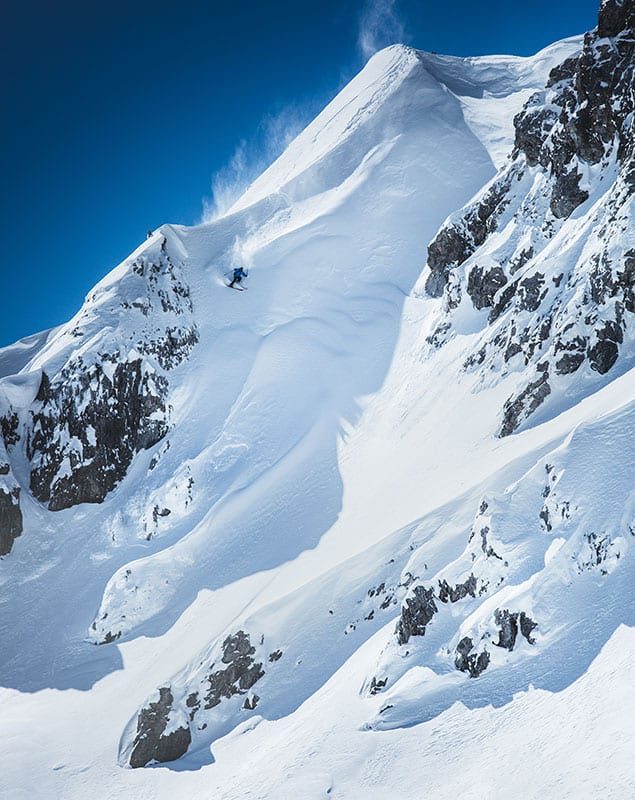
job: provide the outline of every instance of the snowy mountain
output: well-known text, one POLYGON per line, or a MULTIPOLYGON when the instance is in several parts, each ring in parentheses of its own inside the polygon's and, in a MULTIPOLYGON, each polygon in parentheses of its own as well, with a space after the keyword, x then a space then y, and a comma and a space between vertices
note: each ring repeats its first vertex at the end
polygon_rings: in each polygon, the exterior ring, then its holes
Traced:
POLYGON ((635 608, 633 601, 635 374, 634 78, 635 8, 629 0, 603 0, 597 30, 555 44, 530 58, 496 56, 462 59, 396 46, 380 51, 219 220, 193 227, 164 224, 96 287, 72 321, 0 351, 0 572, 2 797, 365 797, 460 795, 477 798, 530 797, 628 797, 633 783, 635 608), (248 270, 244 293, 225 288, 235 266, 248 270))

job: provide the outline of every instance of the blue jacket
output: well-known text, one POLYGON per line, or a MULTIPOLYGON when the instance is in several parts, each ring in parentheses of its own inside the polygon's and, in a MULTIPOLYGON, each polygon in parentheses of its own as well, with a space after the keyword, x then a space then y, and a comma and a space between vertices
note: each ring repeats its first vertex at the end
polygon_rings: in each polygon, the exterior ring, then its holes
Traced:
POLYGON ((234 269, 233 274, 234 279, 245 277, 247 276, 247 273, 242 269, 244 268, 240 267, 234 269))

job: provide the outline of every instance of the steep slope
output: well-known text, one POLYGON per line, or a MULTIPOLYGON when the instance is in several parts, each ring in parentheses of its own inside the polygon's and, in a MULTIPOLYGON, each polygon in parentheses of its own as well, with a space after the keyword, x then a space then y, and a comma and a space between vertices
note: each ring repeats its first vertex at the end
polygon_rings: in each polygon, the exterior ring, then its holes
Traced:
MULTIPOLYGON (((220 220, 193 228, 164 225, 93 291, 69 324, 0 352, 0 364, 19 369, 0 380, 0 412, 6 456, 0 452, 0 568, 4 737, 19 754, 0 777, 10 792, 35 797, 136 796, 278 796, 285 780, 291 796, 384 796, 396 790, 409 763, 413 787, 430 773, 430 786, 443 786, 435 760, 467 754, 466 776, 451 778, 457 791, 479 778, 472 739, 478 729, 493 737, 501 718, 530 766, 526 731, 543 709, 562 720, 564 703, 547 692, 564 690, 584 731, 588 723, 580 698, 591 688, 608 727, 613 700, 602 680, 622 664, 618 695, 628 702, 627 681, 632 638, 620 624, 634 625, 630 595, 635 504, 631 486, 634 379, 628 324, 631 232, 632 14, 628 5, 610 1, 601 8, 600 31, 556 44, 532 58, 457 59, 394 46, 376 56, 220 220), (557 330, 584 324, 589 370, 609 316, 622 331, 618 369, 556 384, 541 360, 557 339, 534 336, 543 300, 557 330), (533 403, 517 400, 536 380, 549 383, 551 399, 519 434, 533 403), (248 292, 229 292, 222 283, 237 263, 249 268, 248 292), (591 300, 597 258, 611 271, 591 300), (518 341, 517 361, 502 355, 502 329, 508 345, 518 341), (122 770, 180 758, 164 769, 122 770), (426 756, 412 766, 418 740, 426 756), (437 723, 445 750, 433 745, 437 723), (590 106, 602 112, 578 123, 590 106)), ((502 775, 491 790, 505 797, 516 753, 510 746, 499 753, 502 775)), ((581 785, 572 762, 561 783, 573 792, 581 785)), ((614 786, 626 787, 629 772, 621 753, 614 786)))
POLYGON ((606 3, 596 32, 586 34, 580 54, 567 59, 551 73, 546 89, 533 95, 515 121, 515 147, 511 161, 467 208, 452 216, 429 245, 425 290, 432 296, 444 299, 430 326, 429 346, 441 347, 447 339, 468 330, 481 332, 465 359, 465 369, 480 373, 483 381, 495 381, 495 375, 517 374, 517 388, 505 402, 498 434, 506 437, 529 419, 545 419, 631 366, 634 352, 631 316, 635 309, 635 275, 633 83, 635 71, 635 11, 630 3, 606 3))

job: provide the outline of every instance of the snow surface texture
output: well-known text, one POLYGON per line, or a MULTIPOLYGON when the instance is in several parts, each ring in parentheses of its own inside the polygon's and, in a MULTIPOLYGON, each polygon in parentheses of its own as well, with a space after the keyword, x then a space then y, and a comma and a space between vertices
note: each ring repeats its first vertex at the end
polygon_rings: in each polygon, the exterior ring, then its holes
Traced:
POLYGON ((629 100, 619 80, 609 81, 614 128, 607 126, 597 162, 577 152, 553 166, 553 108, 574 118, 581 101, 572 88, 581 59, 623 70, 633 26, 627 5, 605 3, 602 34, 562 41, 527 60, 513 57, 449 58, 398 46, 380 52, 224 216, 198 228, 164 225, 94 289, 73 321, 0 351, 0 525, 1 737, 0 795, 4 798, 345 797, 509 797, 522 785, 524 797, 626 797, 635 780, 631 744, 635 728, 633 601, 635 376, 627 278, 633 219, 628 151, 629 100), (501 354, 500 333, 533 326, 548 305, 556 330, 586 338, 579 369, 552 376, 560 357, 552 332, 507 359, 501 354), (592 339, 621 302, 619 353, 607 370, 592 370, 592 339), (516 426, 501 431, 510 397, 532 383, 546 357, 551 400, 521 407, 516 426), (554 215, 550 197, 575 158, 588 195, 565 216, 554 215), (449 229, 472 235, 467 257, 443 260, 449 229), (228 292, 223 284, 235 265, 247 267, 249 292, 228 292), (470 223, 493 189, 496 199, 481 228, 470 223), (535 251, 515 270, 511 261, 531 243, 535 251), (538 108, 548 110, 537 127, 522 122, 538 108), (507 284, 517 287, 492 320, 507 284), (595 280, 596 253, 604 265, 602 286, 595 280))

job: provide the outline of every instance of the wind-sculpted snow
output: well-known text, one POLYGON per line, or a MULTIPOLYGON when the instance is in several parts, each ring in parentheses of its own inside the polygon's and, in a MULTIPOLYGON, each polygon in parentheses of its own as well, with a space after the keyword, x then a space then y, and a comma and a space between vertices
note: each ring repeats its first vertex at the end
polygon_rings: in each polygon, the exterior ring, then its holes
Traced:
POLYGON ((595 655, 609 634, 621 623, 632 625, 635 619, 628 588, 633 579, 632 547, 635 541, 635 504, 629 443, 635 421, 635 406, 632 402, 624 409, 576 429, 560 447, 543 457, 529 472, 498 496, 487 494, 479 506, 464 554, 424 583, 416 582, 406 595, 395 633, 388 640, 366 682, 367 692, 381 681, 383 701, 369 725, 384 729, 430 719, 458 699, 469 704, 484 695, 496 705, 529 685, 560 689, 572 675, 566 669, 581 669, 595 655), (410 627, 410 637, 403 638, 404 625, 419 603, 425 585, 425 628, 410 627), (448 596, 448 584, 465 588, 448 596), (417 681, 420 667, 426 667, 425 680, 417 681), (466 678, 457 682, 453 669, 466 674, 466 678), (476 688, 475 678, 488 683, 476 688))
MULTIPOLYGON (((97 643, 108 643, 146 631, 159 632, 189 603, 200 585, 217 587, 219 567, 226 583, 254 570, 271 568, 315 545, 339 516, 342 489, 337 466, 337 443, 343 428, 355 425, 361 413, 360 399, 376 392, 383 383, 398 336, 403 303, 420 272, 418 235, 424 229, 430 237, 458 196, 467 198, 494 170, 488 150, 464 121, 460 101, 427 72, 424 60, 409 48, 392 48, 374 60, 321 117, 334 121, 320 129, 320 147, 326 148, 317 177, 302 173, 301 188, 285 191, 198 229, 177 231, 188 254, 194 291, 215 314, 199 320, 201 360, 196 379, 209 384, 209 393, 188 402, 188 414, 199 418, 214 415, 206 436, 187 443, 195 488, 205 486, 204 502, 193 500, 183 518, 190 522, 186 534, 171 546, 121 566, 109 581, 88 636, 97 643), (219 277, 238 261, 249 266, 248 293, 228 297, 219 277), (216 374, 227 374, 230 354, 242 382, 215 381, 216 374), (342 114, 355 116, 343 135, 334 136, 342 114), (461 153, 460 181, 454 163, 461 153), (220 368, 210 368, 209 361, 222 360, 220 368), (449 155, 439 160, 439 146, 449 155)), ((292 166, 293 145, 271 169, 268 180, 292 166)), ((158 511, 172 506, 157 499, 158 511)), ((162 517, 168 528, 177 517, 162 517)), ((149 531, 147 510, 142 525, 149 531)))
MULTIPOLYGON (((510 162, 466 210, 449 218, 429 246, 426 291, 443 300, 427 337, 431 347, 438 347, 465 328, 467 319, 482 332, 465 361, 465 369, 476 371, 486 383, 495 374, 519 373, 519 388, 505 401, 499 426, 501 437, 513 433, 540 408, 548 415, 606 381, 600 378, 617 365, 622 372, 632 364, 635 275, 635 179, 633 115, 634 46, 635 24, 629 2, 616 18, 622 27, 611 40, 602 37, 602 31, 586 34, 580 54, 570 57, 552 70, 546 88, 532 96, 515 120, 515 147, 510 162)), ((607 15, 615 4, 608 3, 607 15)))
MULTIPOLYGON (((374 729, 394 728, 432 718, 459 698, 468 704, 485 695, 497 704, 529 685, 560 688, 575 676, 557 672, 558 662, 580 664, 593 658, 604 643, 606 632, 635 621, 627 587, 634 576, 631 551, 635 534, 635 499, 630 470, 630 442, 635 421, 635 404, 576 429, 561 446, 543 456, 530 470, 504 489, 470 496, 417 522, 253 616, 233 622, 235 633, 227 632, 159 690, 175 697, 169 712, 187 721, 187 742, 196 753, 253 715, 274 719, 294 711, 366 639, 382 629, 391 633, 363 681, 362 695, 369 699, 369 726, 374 729), (241 668, 234 667, 234 642, 243 643, 241 668), (498 674, 482 690, 468 680, 498 674), (427 677, 420 685, 415 677, 423 666, 427 677), (462 522, 476 505, 472 525, 462 522), (457 680, 456 673, 465 673, 466 681, 457 680), (460 556, 461 541, 468 543, 460 556)), ((120 745, 121 762, 139 767, 133 755, 142 721, 150 705, 144 705, 131 721, 120 745)), ((144 745, 149 759, 161 760, 161 738, 156 736, 144 745)))
MULTIPOLYGON (((236 725, 255 715, 277 718, 293 711, 319 687, 363 642, 393 619, 408 589, 418 578, 409 565, 416 550, 421 571, 435 570, 459 545, 460 524, 443 522, 447 508, 425 520, 417 521, 385 540, 255 614, 232 621, 232 628, 222 634, 158 691, 172 695, 169 712, 180 719, 188 718, 188 745, 195 753, 232 730, 236 725), (444 531, 442 543, 436 535, 440 528, 444 531)), ((132 719, 123 735, 120 747, 120 763, 134 767, 142 765, 134 755, 143 721, 154 701, 153 694, 132 719)), ((143 739, 147 762, 169 760, 161 757, 161 733, 143 739)))

